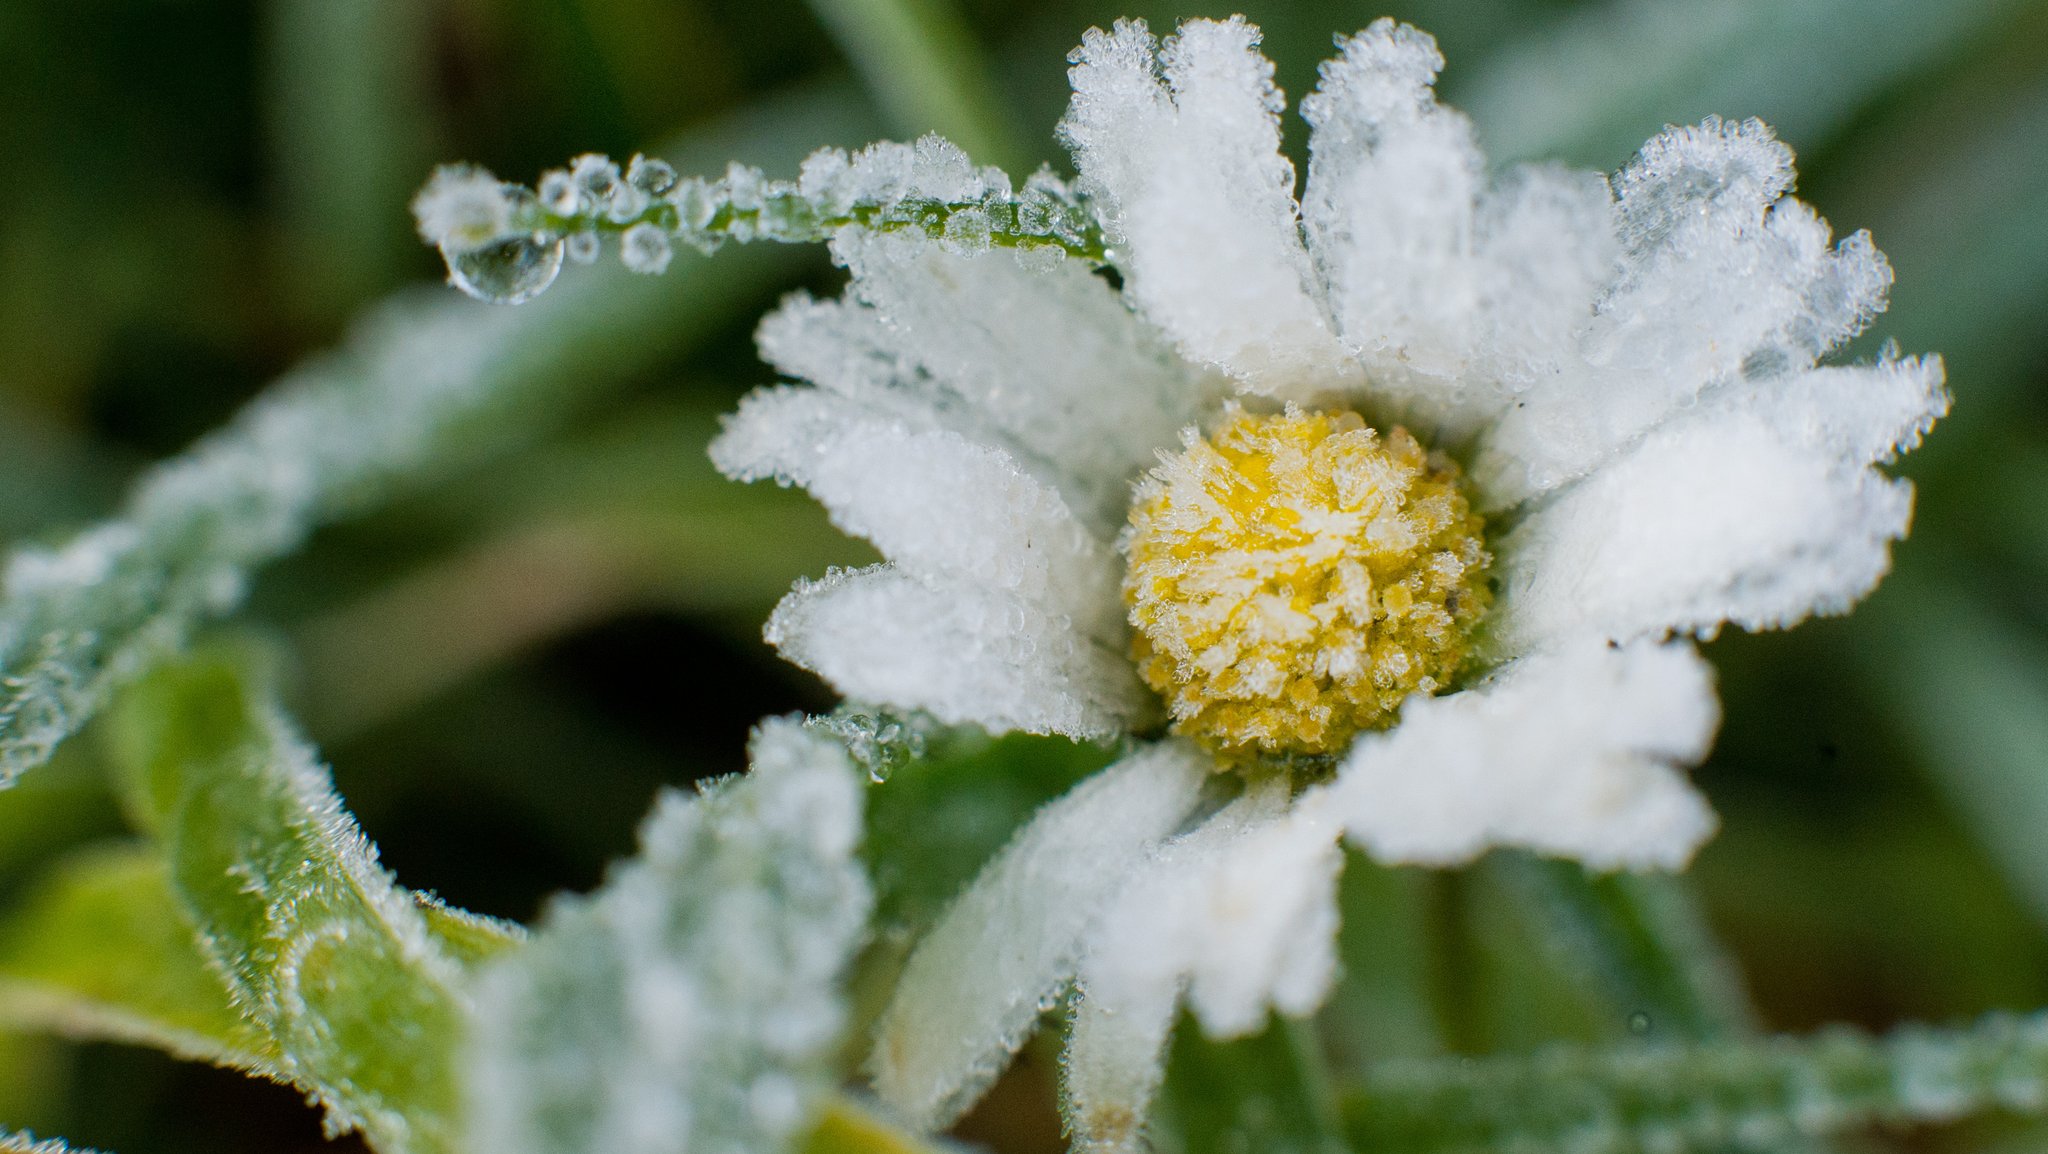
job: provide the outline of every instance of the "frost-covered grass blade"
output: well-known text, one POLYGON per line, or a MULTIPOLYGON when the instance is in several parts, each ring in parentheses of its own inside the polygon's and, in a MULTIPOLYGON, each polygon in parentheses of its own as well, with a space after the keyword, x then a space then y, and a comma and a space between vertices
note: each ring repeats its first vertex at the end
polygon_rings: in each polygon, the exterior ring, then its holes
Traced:
MULTIPOLYGON (((520 314, 478 310, 467 302, 402 294, 366 314, 343 347, 300 365, 224 427, 143 477, 119 515, 53 549, 24 549, 8 565, 0 606, 0 787, 41 762, 100 708, 108 694, 184 643, 194 625, 238 606, 254 569, 293 550, 319 525, 361 512, 432 476, 442 475, 551 428, 581 399, 691 342, 791 269, 791 259, 764 251, 725 258, 684 275, 647 283, 617 274, 596 276, 520 314)), ((790 139, 851 138, 866 133, 860 107, 838 89, 800 95, 710 128, 674 150, 686 162, 737 154, 785 164, 797 159, 790 139)))
POLYGON ((1532 1055, 1391 1062, 1372 1071, 1345 1107, 1349 1138, 1360 1149, 1411 1154, 1520 1154, 1570 1149, 1575 1154, 1626 1154, 1633 1151, 1767 1150, 1876 1123, 1940 1123, 1995 1109, 2030 1115, 2048 1112, 2048 1019, 2037 1013, 2023 1017, 1995 1014, 1962 1028, 1904 1027, 1879 1039, 1841 1027, 1811 1037, 1625 1047, 1602 1050, 1558 1049, 1532 1055))
POLYGON ((781 719, 765 724, 754 737, 751 773, 717 783, 698 796, 666 793, 642 829, 642 854, 618 868, 595 895, 557 902, 530 944, 486 971, 477 990, 477 1029, 467 1052, 467 1149, 494 1154, 678 1154, 686 1150, 780 1151, 804 1135, 832 1081, 830 1062, 845 1021, 839 978, 865 928, 871 898, 859 860, 862 779, 838 742, 781 719))

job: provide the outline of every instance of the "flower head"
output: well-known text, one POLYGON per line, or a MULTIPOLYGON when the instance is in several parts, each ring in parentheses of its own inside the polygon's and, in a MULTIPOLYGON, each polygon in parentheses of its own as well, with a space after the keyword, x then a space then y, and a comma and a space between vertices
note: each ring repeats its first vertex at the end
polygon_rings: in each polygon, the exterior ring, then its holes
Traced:
POLYGON ((928 1123, 961 1106, 994 1063, 927 1063, 938 1035, 1013 1046, 1042 995, 1079 972, 1069 1091, 1083 1140, 1115 1145, 1103 1119, 1140 1118, 1179 987, 1213 1033, 1253 1029, 1268 1006, 1306 1013, 1332 980, 1331 900, 1341 836, 1389 861, 1451 863, 1509 844, 1611 867, 1682 866, 1715 824, 1680 768, 1704 757, 1719 716, 1709 672, 1688 639, 1730 623, 1766 629, 1846 608, 1876 584, 1909 520, 1911 488, 1874 468, 1913 444, 1947 407, 1939 361, 1884 353, 1874 365, 1817 366, 1881 310, 1892 273, 1864 233, 1841 240, 1790 189, 1791 153, 1756 121, 1667 129, 1614 179, 1538 165, 1490 175, 1466 119, 1433 99, 1441 57, 1427 35, 1385 20, 1346 41, 1301 109, 1313 130, 1304 192, 1279 147, 1280 96, 1248 23, 1191 21, 1161 44, 1138 22, 1090 32, 1072 58, 1073 100, 1062 127, 1121 285, 1081 266, 848 227, 832 243, 853 281, 839 301, 791 300, 760 329, 764 357, 804 385, 751 396, 713 450, 729 475, 802 484, 889 562, 798 586, 770 620, 769 639, 851 696, 988 727, 1101 738, 1175 728, 1214 750, 1329 754, 1335 771, 1312 785, 1254 774, 1222 809, 1198 802, 1213 754, 1178 738, 1151 745, 1041 816, 963 898, 907 971, 878 1055, 878 1085, 890 1102, 928 1123), (978 967, 1042 931, 1044 973, 976 988, 978 967), (1124 854, 1051 852, 1094 839, 1124 854))

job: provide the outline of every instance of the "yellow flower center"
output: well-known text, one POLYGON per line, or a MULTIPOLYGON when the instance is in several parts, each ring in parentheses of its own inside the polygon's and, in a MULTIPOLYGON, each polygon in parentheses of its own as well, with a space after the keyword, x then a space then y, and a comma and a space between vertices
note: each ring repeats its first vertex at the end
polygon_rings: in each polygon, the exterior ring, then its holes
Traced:
POLYGON ((1402 427, 1382 437, 1352 413, 1304 413, 1291 406, 1283 416, 1258 416, 1233 407, 1211 437, 1186 436, 1185 451, 1165 458, 1140 484, 1121 545, 1129 563, 1122 589, 1134 627, 1133 653, 1143 678, 1166 699, 1176 729, 1229 754, 1335 752, 1359 731, 1387 726, 1409 694, 1438 691, 1456 675, 1469 650, 1471 631, 1491 601, 1483 575, 1490 560, 1455 462, 1425 449, 1402 427))

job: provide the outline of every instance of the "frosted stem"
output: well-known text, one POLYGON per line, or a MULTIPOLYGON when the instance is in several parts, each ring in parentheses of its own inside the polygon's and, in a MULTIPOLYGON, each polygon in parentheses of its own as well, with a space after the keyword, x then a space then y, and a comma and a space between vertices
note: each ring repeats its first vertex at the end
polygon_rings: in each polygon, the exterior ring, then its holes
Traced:
POLYGON ((589 153, 543 175, 534 188, 505 183, 478 167, 459 165, 440 167, 412 204, 419 233, 447 259, 451 283, 483 301, 519 304, 549 287, 566 256, 584 264, 598 257, 604 236, 617 236, 622 261, 635 272, 660 273, 677 241, 708 254, 729 242, 819 243, 849 228, 880 232, 918 231, 962 252, 1005 247, 1053 261, 1069 256, 1100 263, 1108 259, 1105 238, 1082 195, 1043 169, 1016 191, 1001 169, 973 167, 961 149, 932 134, 911 145, 880 143, 851 154, 828 148, 810 155, 796 181, 768 179, 760 169, 734 164, 718 179, 679 178, 667 164, 637 156, 624 169, 606 157, 589 153))

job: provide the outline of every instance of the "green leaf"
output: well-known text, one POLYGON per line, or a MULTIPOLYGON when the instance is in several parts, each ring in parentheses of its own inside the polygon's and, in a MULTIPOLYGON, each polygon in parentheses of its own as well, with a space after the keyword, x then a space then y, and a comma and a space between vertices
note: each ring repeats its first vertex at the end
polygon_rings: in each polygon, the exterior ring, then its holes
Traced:
MULTIPOLYGON (((358 1129, 385 1154, 439 1154, 453 1149, 454 1053, 467 1019, 460 962, 430 930, 429 916, 377 863, 374 849, 342 808, 324 769, 234 658, 214 654, 167 667, 135 687, 114 719, 116 756, 167 857, 170 885, 237 1009, 270 1037, 277 1071, 326 1105, 331 1129, 358 1129)), ((468 953, 484 952, 482 922, 463 925, 468 953)))
POLYGON ((219 976, 207 966, 169 881, 165 864, 151 846, 112 842, 82 850, 57 863, 25 903, 0 926, 0 1018, 11 1029, 44 1029, 72 1036, 117 1040, 160 1048, 176 1055, 278 1077, 277 1053, 269 1035, 235 1011, 219 976))
POLYGON ((1531 1056, 1401 1061, 1377 1067, 1344 1106, 1350 1138, 1360 1148, 1388 1154, 1519 1154, 1568 1149, 1580 1154, 1632 1154, 1637 1151, 1766 1150, 1875 1123, 1944 1123, 1995 1108, 2033 1115, 2048 1111, 2048 1017, 1992 1015, 1966 1028, 1905 1027, 1880 1039, 1842 1028, 1807 1037, 1627 1046, 1604 1050, 1558 1048, 1531 1056))

